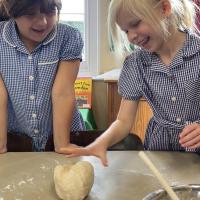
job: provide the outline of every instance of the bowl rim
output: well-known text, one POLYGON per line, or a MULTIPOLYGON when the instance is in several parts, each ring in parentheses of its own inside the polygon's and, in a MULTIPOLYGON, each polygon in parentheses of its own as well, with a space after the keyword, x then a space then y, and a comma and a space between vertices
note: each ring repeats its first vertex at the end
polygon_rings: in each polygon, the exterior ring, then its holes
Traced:
MULTIPOLYGON (((178 191, 184 189, 191 189, 200 191, 200 184, 185 184, 181 185, 172 185, 170 186, 174 189, 172 190, 178 191)), ((157 190, 152 192, 147 195, 142 199, 145 200, 152 200, 152 198, 159 197, 159 195, 163 194, 165 191, 164 189, 159 189, 157 190)))

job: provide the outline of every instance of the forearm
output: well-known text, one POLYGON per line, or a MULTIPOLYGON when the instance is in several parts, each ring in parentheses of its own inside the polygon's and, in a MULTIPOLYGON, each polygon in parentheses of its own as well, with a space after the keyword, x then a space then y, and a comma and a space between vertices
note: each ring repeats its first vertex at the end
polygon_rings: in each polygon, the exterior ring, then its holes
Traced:
POLYGON ((67 146, 70 142, 70 132, 72 117, 73 112, 75 103, 75 100, 74 95, 58 95, 60 96, 55 95, 53 97, 52 95, 53 111, 53 132, 55 149, 67 146))
POLYGON ((96 143, 100 143, 108 148, 109 147, 117 143, 122 140, 122 139, 128 135, 132 127, 132 123, 127 123, 121 120, 117 119, 117 120, 113 122, 109 128, 94 142, 96 143))
POLYGON ((111 125, 95 142, 96 143, 101 143, 99 144, 100 146, 102 145, 108 148, 109 147, 117 143, 121 140, 126 136, 127 136, 131 129, 135 120, 135 118, 137 110, 138 102, 140 101, 133 101, 125 100, 123 99, 120 106, 119 112, 117 118, 111 125))
POLYGON ((7 109, 7 101, 8 103, 7 93, 5 89, 1 88, 0 89, 0 98, 1 96, 0 101, 0 152, 1 150, 1 149, 6 148, 7 142, 7 117, 8 119, 7 112, 8 112, 7 109))

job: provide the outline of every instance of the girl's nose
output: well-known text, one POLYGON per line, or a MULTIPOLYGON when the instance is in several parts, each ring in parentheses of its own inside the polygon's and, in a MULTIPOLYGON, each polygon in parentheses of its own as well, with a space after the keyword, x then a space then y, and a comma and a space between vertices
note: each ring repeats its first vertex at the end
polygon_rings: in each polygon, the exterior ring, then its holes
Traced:
POLYGON ((137 33, 135 31, 129 30, 131 31, 128 31, 127 35, 129 42, 134 43, 134 41, 135 41, 137 37, 137 33))
POLYGON ((45 14, 40 14, 38 17, 38 24, 42 25, 46 25, 47 23, 47 18, 45 14))

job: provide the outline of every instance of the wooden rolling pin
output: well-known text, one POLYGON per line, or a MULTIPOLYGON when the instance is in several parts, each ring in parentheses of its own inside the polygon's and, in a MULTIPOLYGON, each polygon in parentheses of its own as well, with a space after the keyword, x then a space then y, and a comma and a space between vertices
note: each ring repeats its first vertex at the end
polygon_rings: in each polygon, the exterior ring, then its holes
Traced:
POLYGON ((139 154, 139 156, 145 163, 154 174, 156 176, 160 183, 166 191, 172 200, 180 200, 176 194, 164 178, 155 166, 143 151, 140 151, 139 154))

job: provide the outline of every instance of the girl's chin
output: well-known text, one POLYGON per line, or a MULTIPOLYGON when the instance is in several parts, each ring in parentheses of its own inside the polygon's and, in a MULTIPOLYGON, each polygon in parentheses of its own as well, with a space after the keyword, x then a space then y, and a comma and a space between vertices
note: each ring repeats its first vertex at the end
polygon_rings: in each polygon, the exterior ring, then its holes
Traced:
POLYGON ((40 43, 47 37, 33 37, 31 38, 32 42, 36 43, 40 43))
POLYGON ((43 32, 39 33, 41 32, 34 32, 31 36, 32 39, 39 41, 40 40, 44 40, 44 38, 46 38, 48 34, 49 33, 43 32))

